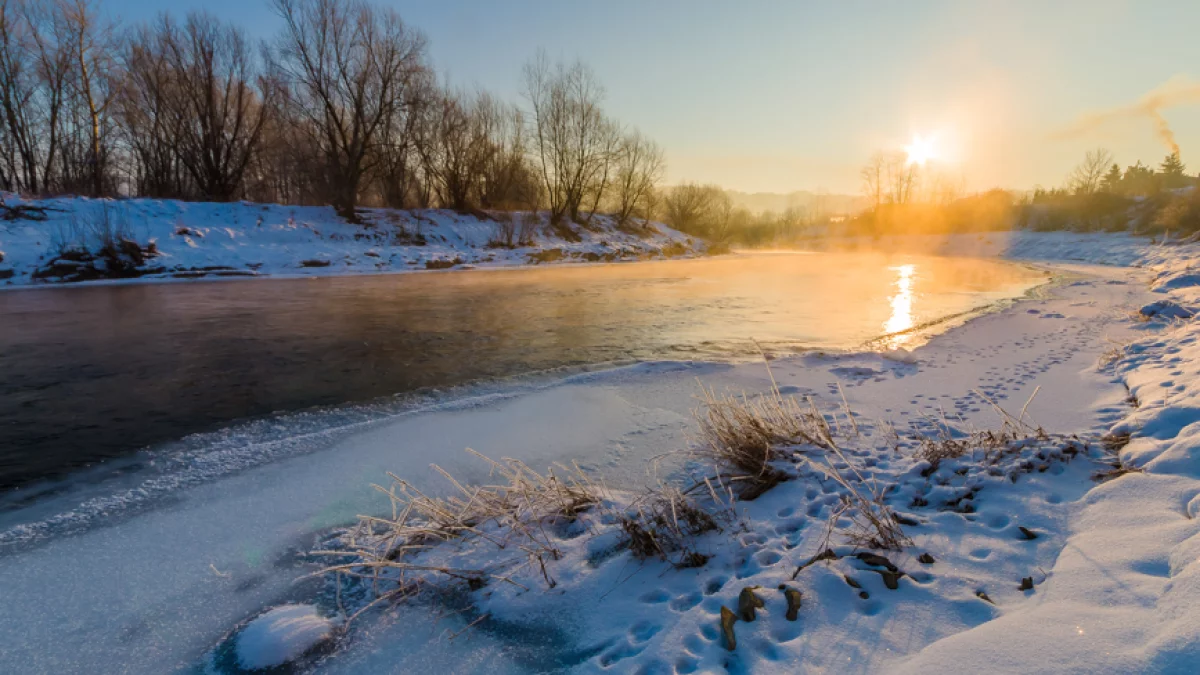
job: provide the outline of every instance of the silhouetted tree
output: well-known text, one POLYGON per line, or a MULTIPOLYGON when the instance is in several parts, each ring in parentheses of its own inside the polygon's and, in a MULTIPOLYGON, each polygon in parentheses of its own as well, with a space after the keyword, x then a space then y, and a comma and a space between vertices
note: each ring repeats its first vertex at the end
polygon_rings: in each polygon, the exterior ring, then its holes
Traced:
POLYGON ((1070 189, 1076 194, 1089 195, 1098 191, 1107 169, 1112 162, 1112 155, 1107 149, 1098 148, 1087 152, 1083 161, 1076 166, 1068 180, 1070 189))
POLYGON ((399 108, 406 104, 405 92, 416 77, 425 72, 425 36, 408 29, 393 10, 377 8, 359 0, 272 0, 272 5, 285 24, 272 52, 273 64, 289 94, 286 100, 308 137, 323 155, 331 201, 343 217, 357 223, 355 211, 364 179, 380 163, 384 131, 399 108))
POLYGON ((1166 156, 1160 166, 1160 172, 1163 187, 1170 189, 1181 187, 1187 184, 1187 178, 1185 172, 1186 167, 1182 162, 1178 153, 1171 153, 1166 156))
POLYGON ((1114 162, 1109 169, 1104 175, 1101 180, 1101 190, 1108 193, 1115 194, 1119 194, 1121 191, 1122 174, 1118 164, 1114 162))
POLYGON ((600 106, 604 96, 604 90, 592 71, 579 61, 569 66, 561 62, 552 65, 544 53, 540 53, 525 69, 525 94, 531 106, 532 150, 539 169, 547 198, 552 223, 561 224, 565 218, 576 222, 585 199, 590 196, 597 202, 602 197, 616 145, 617 129, 605 116, 600 106))

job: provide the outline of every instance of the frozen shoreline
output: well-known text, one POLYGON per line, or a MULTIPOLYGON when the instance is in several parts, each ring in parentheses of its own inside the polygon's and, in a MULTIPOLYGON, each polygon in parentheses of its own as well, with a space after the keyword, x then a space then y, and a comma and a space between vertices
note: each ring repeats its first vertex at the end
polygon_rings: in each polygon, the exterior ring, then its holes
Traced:
MULTIPOLYGON (((894 560, 905 571, 923 569, 910 558, 929 550, 939 562, 923 582, 889 592, 866 574, 871 602, 850 597, 844 584, 824 572, 806 591, 800 622, 786 622, 775 602, 755 624, 739 624, 739 650, 730 656, 714 631, 719 605, 733 606, 743 584, 771 588, 812 553, 830 504, 819 484, 811 496, 802 481, 787 482, 745 507, 746 532, 709 535, 713 559, 700 570, 675 571, 655 561, 639 565, 620 555, 594 569, 571 570, 581 561, 571 554, 558 563, 559 588, 487 600, 486 609, 516 625, 565 625, 593 655, 578 664, 583 671, 743 669, 760 672, 896 670, 936 672, 960 668, 1071 671, 1122 646, 1121 669, 1165 672, 1195 655, 1198 641, 1187 636, 1198 622, 1181 594, 1196 590, 1194 542, 1200 473, 1186 440, 1199 355, 1189 359, 1190 324, 1136 323, 1128 312, 1163 295, 1144 290, 1145 271, 1121 268, 1074 268, 1088 277, 950 329, 913 352, 913 364, 868 354, 782 358, 772 365, 784 390, 832 402, 838 382, 861 418, 916 426, 943 408, 980 428, 995 426, 995 415, 971 395, 975 388, 1017 408, 1040 385, 1029 414, 1051 431, 1099 436, 1120 425, 1153 429, 1123 451, 1148 470, 1096 486, 1089 478, 1094 466, 1073 462, 1061 473, 1036 474, 1016 492, 991 487, 980 496, 974 521, 951 511, 910 532, 918 545, 894 560), (1096 362, 1111 344, 1136 338, 1143 341, 1114 372, 1098 372, 1096 362), (1077 620, 1095 621, 1097 613, 1111 618, 1085 627, 1086 640, 1057 633, 1049 661, 1047 632, 1077 620), (1133 548, 1103 528, 1118 516, 1146 531, 1133 548), (1076 547, 1116 572, 1111 580, 1081 567, 1076 547), (1038 567, 1049 573, 1031 593, 1017 591, 1016 581, 1038 567), (1013 535, 1019 521, 1044 534, 1028 545, 1013 535), (1167 597, 1172 614, 1160 621, 1149 598, 1167 597), (1143 405, 1131 412, 1122 382, 1128 383, 1143 405), (975 588, 985 586, 995 606, 974 597, 975 588), (1132 584, 1143 600, 1124 598, 1120 589, 1132 584), (1141 484, 1147 480, 1167 487, 1152 493, 1141 484), (600 587, 610 593, 601 605, 593 601, 600 587)), ((382 506, 369 486, 391 469, 423 486, 434 482, 431 460, 470 480, 484 478, 462 450, 467 445, 493 457, 514 456, 539 469, 554 460, 576 459, 631 485, 644 483, 644 459, 682 445, 698 377, 715 388, 759 392, 769 385, 761 365, 654 364, 604 373, 464 409, 439 411, 371 426, 368 431, 332 441, 335 447, 270 464, 183 492, 175 503, 120 523, 0 558, 0 575, 14 592, 0 612, 0 634, 21 639, 0 644, 0 664, 66 672, 158 671, 193 664, 232 626, 296 595, 292 580, 311 567, 294 552, 313 547, 311 534, 382 506), (53 650, 66 625, 78 629, 71 650, 53 650), (416 462, 399 460, 396 448, 415 450, 416 462), (77 551, 87 551, 90 564, 81 568, 77 551)), ((513 660, 502 635, 479 629, 447 643, 442 626, 397 632, 412 615, 402 613, 352 632, 348 647, 320 664, 331 672, 404 672, 455 658, 464 673, 484 661, 497 672, 527 672, 529 661, 513 660)), ((1142 257, 1151 265, 1167 266, 1176 281, 1186 275, 1191 249, 1130 250, 1130 242, 1092 251, 1101 262, 1142 257)), ((1197 288, 1184 284, 1168 296, 1194 306, 1197 288)), ((903 474, 905 458, 894 458, 881 474, 903 474)))

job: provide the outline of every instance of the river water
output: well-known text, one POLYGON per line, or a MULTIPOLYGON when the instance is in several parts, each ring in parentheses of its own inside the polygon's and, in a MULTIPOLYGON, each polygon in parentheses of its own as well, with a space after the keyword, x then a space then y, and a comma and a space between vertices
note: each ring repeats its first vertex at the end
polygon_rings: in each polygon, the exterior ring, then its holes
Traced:
POLYGON ((852 349, 888 333, 883 347, 909 347, 918 340, 917 329, 1022 293, 1045 278, 1041 272, 997 261, 856 253, 758 253, 707 259, 588 266, 330 278, 108 285, 17 290, 0 293, 0 491, 184 436, 275 413, 374 400, 380 397, 575 366, 661 359, 724 359, 757 354, 753 339, 771 352, 807 348, 852 349))

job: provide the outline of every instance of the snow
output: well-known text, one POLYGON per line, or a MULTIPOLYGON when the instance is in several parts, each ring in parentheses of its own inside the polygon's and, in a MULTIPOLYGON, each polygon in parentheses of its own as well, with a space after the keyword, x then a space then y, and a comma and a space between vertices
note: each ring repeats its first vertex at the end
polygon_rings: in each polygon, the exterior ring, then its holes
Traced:
MULTIPOLYGON (((1011 233, 953 238, 938 246, 1029 260, 1057 259, 1058 282, 1001 311, 970 320, 913 349, 876 353, 809 353, 770 361, 781 392, 813 398, 842 427, 848 458, 869 477, 893 488, 888 504, 920 524, 904 528, 913 543, 901 552, 882 552, 904 575, 892 591, 877 568, 836 540, 837 560, 817 562, 791 578, 796 567, 819 552, 827 519, 844 493, 810 449, 797 448, 796 478, 736 507, 723 532, 704 534, 696 546, 711 557, 702 568, 680 569, 608 549, 616 539, 612 523, 590 515, 593 535, 574 529, 554 535, 562 557, 547 564, 554 589, 532 568, 515 578, 530 591, 499 583, 467 594, 482 622, 421 602, 369 612, 352 623, 336 651, 318 657, 319 672, 537 672, 566 668, 582 672, 1193 672, 1200 648, 1200 330, 1190 318, 1139 321, 1136 310, 1161 301, 1194 313, 1200 298, 1200 246, 1158 246, 1121 234, 1011 233), (912 457, 913 437, 996 429, 1001 423, 989 400, 1044 427, 1050 436, 992 464, 979 450, 933 467, 912 457), (717 619, 746 586, 758 586, 765 605, 755 622, 737 622, 738 648, 724 646, 717 619), (1132 435, 1118 454, 1132 471, 1100 483, 1091 476, 1106 467, 1099 437, 1132 435), (798 621, 786 620, 781 582, 804 593, 798 621), (862 433, 853 435, 840 403, 843 391, 862 433), (886 440, 889 421, 908 444, 894 451, 886 440), (1072 434, 1084 449, 1065 454, 1072 434), (1122 357, 1104 366, 1116 345, 1122 357)), ((442 484, 427 464, 434 461, 465 481, 482 482, 488 472, 461 449, 523 460, 536 469, 571 460, 603 475, 618 501, 651 483, 650 459, 688 443, 698 379, 707 386, 754 395, 771 387, 763 364, 645 363, 481 393, 415 410, 377 410, 193 438, 197 462, 164 468, 162 494, 133 479, 124 493, 138 507, 110 516, 99 506, 77 530, 61 524, 82 511, 78 493, 70 491, 34 508, 0 515, 0 581, 0 670, 19 672, 160 672, 213 664, 212 649, 237 625, 280 603, 314 603, 305 616, 336 615, 338 606, 322 583, 294 584, 315 565, 305 554, 361 513, 383 513, 387 503, 369 486, 393 471, 425 489, 442 484), (178 477, 227 460, 239 469, 207 483, 178 477), (255 451, 277 458, 267 464, 247 459, 255 451), (273 447, 298 445, 304 450, 273 455, 273 447), (55 649, 69 630, 72 649, 55 649)), ((480 563, 496 553, 477 542, 434 549, 429 560, 480 563)))
MULTIPOLYGON (((1041 600, 974 629, 935 644, 906 661, 900 672, 918 673, 952 669, 986 668, 1007 672, 1024 671, 1110 673, 1147 672, 1192 673, 1200 659, 1200 520, 1196 520, 1200 491, 1200 355, 1197 324, 1179 320, 1130 343, 1117 367, 1119 377, 1139 405, 1111 427, 1110 433, 1133 435, 1120 453, 1124 462, 1139 470, 1093 488, 1079 502, 1065 543, 1049 573, 1052 582, 1041 600)), ((1146 260, 1157 272, 1154 289, 1182 305, 1195 305, 1200 277, 1190 272, 1200 253, 1190 246, 1158 248, 1146 260)))
POLYGON ((333 633, 333 623, 319 615, 315 606, 290 604, 273 608, 250 622, 237 636, 236 651, 240 666, 249 669, 263 669, 277 666, 294 661, 331 637, 333 633))
MULTIPOLYGON (((576 226, 580 241, 566 241, 541 223, 528 247, 504 248, 488 246, 497 236, 498 222, 445 210, 361 209, 364 225, 348 224, 329 207, 245 203, 211 203, 145 199, 92 199, 77 197, 26 200, 10 193, 0 193, 0 200, 10 207, 20 204, 45 208, 46 220, 0 220, 0 284, 8 286, 54 283, 55 277, 36 279, 33 274, 56 259, 59 242, 79 242, 94 253, 101 247, 95 230, 104 219, 142 245, 153 242, 159 254, 139 267, 137 280, 150 280, 262 276, 323 276, 368 273, 392 273, 448 267, 508 267, 545 261, 584 262, 626 260, 693 255, 703 249, 703 244, 662 224, 650 223, 643 231, 619 230, 608 216, 597 215, 590 227, 576 226)), ((79 268, 79 261, 61 260, 59 266, 79 268)), ((529 214, 512 214, 520 220, 529 214)))
MULTIPOLYGON (((696 548, 712 557, 702 568, 678 570, 663 562, 637 562, 626 552, 586 565, 612 538, 612 525, 600 519, 587 523, 597 535, 556 539, 563 558, 547 565, 555 588, 547 591, 536 570, 516 577, 531 593, 501 585, 474 594, 478 611, 517 625, 535 625, 549 618, 578 637, 577 649, 588 656, 575 664, 582 672, 876 672, 898 666, 899 658, 1038 602, 1057 581, 1053 568, 1067 537, 1075 504, 1095 485, 1089 478, 1099 465, 1085 457, 1049 461, 1045 473, 1034 469, 1013 484, 1008 475, 1039 451, 1055 452, 1053 444, 1035 447, 997 467, 999 477, 983 471, 978 457, 943 463, 932 476, 921 476, 922 464, 882 446, 880 420, 891 418, 903 435, 928 431, 943 414, 963 428, 996 428, 997 419, 984 397, 1019 410, 1038 385, 1042 388, 1027 410, 1052 433, 1100 435, 1107 425, 1095 416, 1097 404, 1111 420, 1119 414, 1123 390, 1095 365, 1109 338, 1135 334, 1125 306, 1149 295, 1139 284, 1120 283, 1126 271, 1088 270, 1089 276, 1064 283, 1048 298, 974 320, 913 351, 907 363, 872 354, 816 355, 772 360, 774 375, 786 391, 812 393, 826 405, 835 401, 840 383, 865 435, 849 452, 872 479, 897 486, 891 503, 923 524, 908 529, 915 545, 898 554, 884 552, 905 575, 894 592, 866 565, 851 558, 814 565, 791 582, 794 567, 819 552, 826 520, 844 492, 813 465, 800 464, 800 475, 754 501, 738 504, 737 523, 701 539, 696 548), (720 607, 735 607, 741 589, 758 586, 766 604, 756 623, 737 623, 738 650, 726 650, 717 628, 720 607), (796 623, 785 619, 781 582, 802 590, 805 604, 796 623), (971 488, 977 490, 971 514, 937 507, 971 488), (853 576, 868 595, 864 600, 842 577, 853 576), (915 560, 920 553, 931 553, 937 562, 926 566, 915 560), (918 493, 931 504, 923 509, 909 506, 918 493), (1017 590, 1024 577, 1034 578, 1033 591, 1017 590), (1036 541, 1024 539, 1020 526, 1038 533, 1036 541)), ((769 384, 761 365, 744 365, 701 379, 738 391, 763 392, 769 384)), ((495 552, 486 546, 463 544, 432 554, 423 561, 476 569, 495 552)))

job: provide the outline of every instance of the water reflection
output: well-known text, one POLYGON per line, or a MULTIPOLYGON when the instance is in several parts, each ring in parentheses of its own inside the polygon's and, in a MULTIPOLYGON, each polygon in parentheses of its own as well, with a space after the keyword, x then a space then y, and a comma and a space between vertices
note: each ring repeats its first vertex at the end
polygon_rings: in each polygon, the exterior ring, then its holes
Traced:
MULTIPOLYGON (((890 297, 891 314, 883 326, 884 334, 893 334, 912 329, 915 325, 912 308, 913 302, 913 279, 916 266, 912 264, 905 264, 895 267, 888 268, 897 272, 897 278, 894 283, 895 293, 890 297)), ((893 349, 910 341, 914 337, 910 334, 894 335, 888 342, 893 349)))

